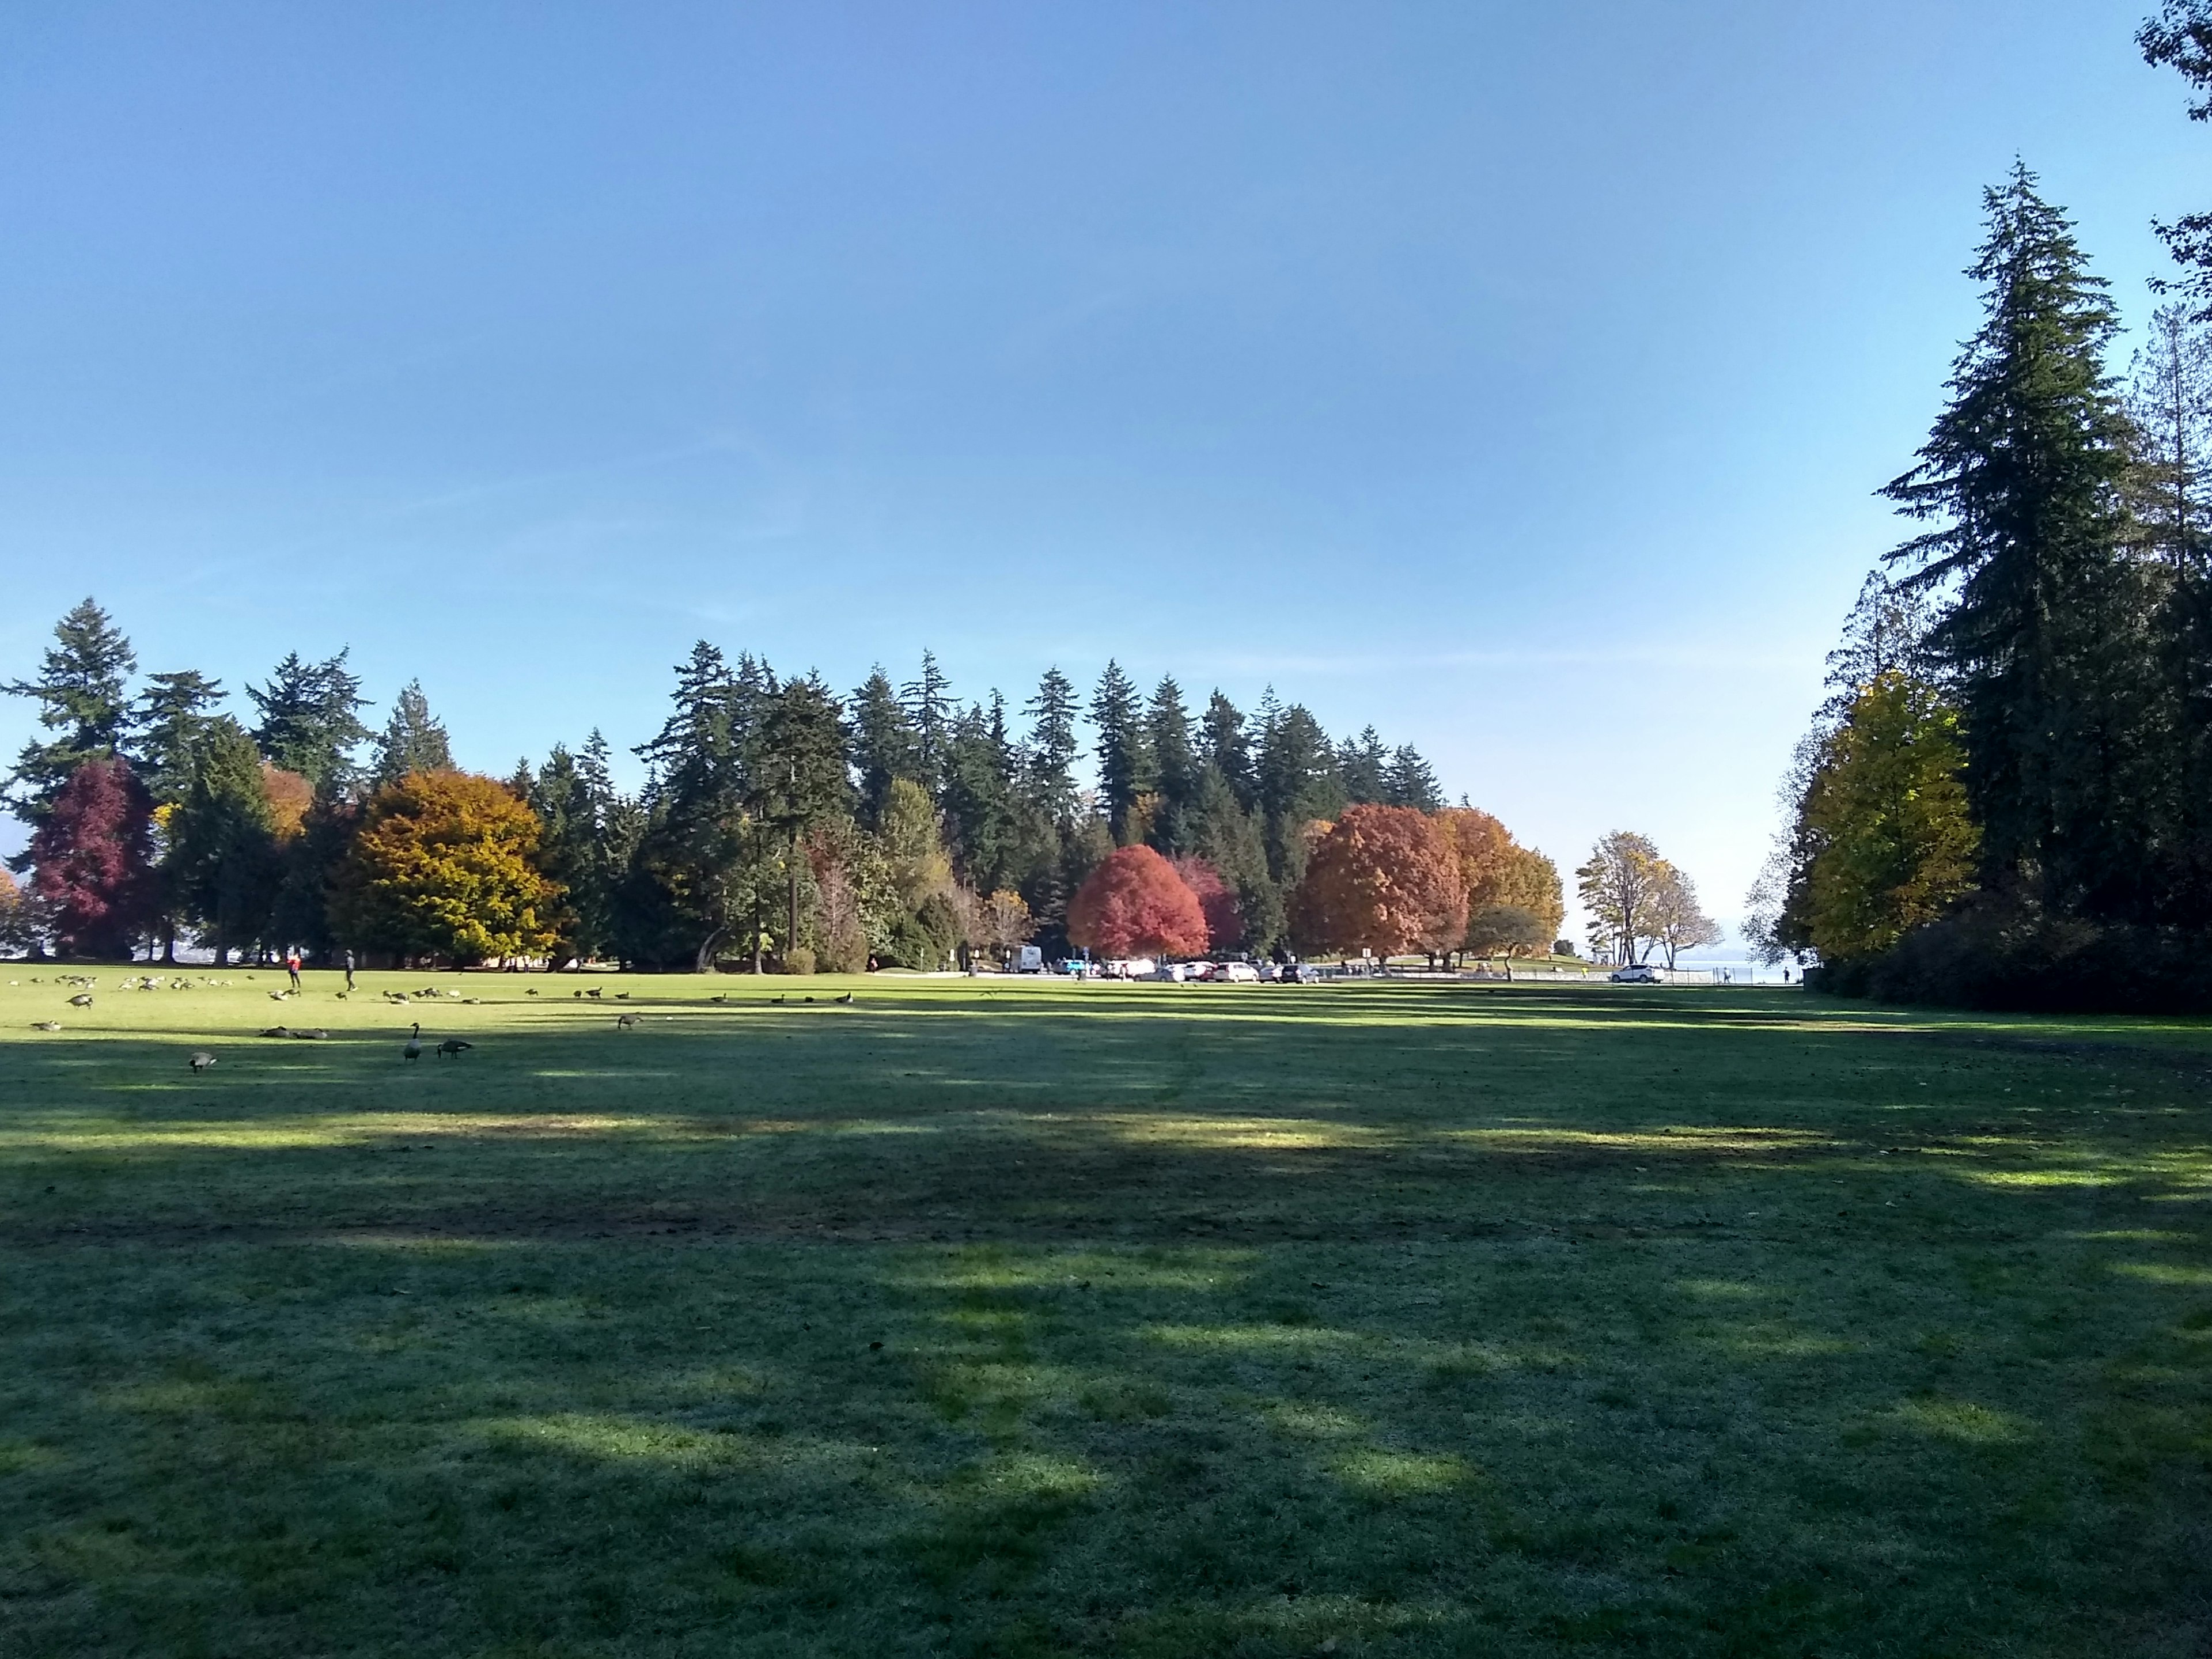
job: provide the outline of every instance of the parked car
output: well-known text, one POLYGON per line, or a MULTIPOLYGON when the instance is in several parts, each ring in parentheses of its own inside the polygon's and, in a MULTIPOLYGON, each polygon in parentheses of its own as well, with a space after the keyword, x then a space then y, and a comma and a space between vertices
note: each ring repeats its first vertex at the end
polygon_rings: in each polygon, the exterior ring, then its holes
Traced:
POLYGON ((1241 961, 1231 961, 1218 965, 1210 977, 1220 981, 1235 983, 1257 983, 1261 978, 1260 971, 1250 963, 1241 961))
POLYGON ((1263 961, 1257 964, 1255 970, 1257 977, 1261 982, 1274 983, 1283 977, 1284 970, 1280 965, 1272 961, 1263 961))
POLYGON ((1187 976, 1185 964, 1169 963, 1158 964, 1148 976, 1156 982, 1183 982, 1187 976))
POLYGON ((1635 964, 1615 970, 1608 975, 1610 982, 1632 984, 1657 984, 1664 982, 1662 974, 1656 968, 1644 964, 1635 964))

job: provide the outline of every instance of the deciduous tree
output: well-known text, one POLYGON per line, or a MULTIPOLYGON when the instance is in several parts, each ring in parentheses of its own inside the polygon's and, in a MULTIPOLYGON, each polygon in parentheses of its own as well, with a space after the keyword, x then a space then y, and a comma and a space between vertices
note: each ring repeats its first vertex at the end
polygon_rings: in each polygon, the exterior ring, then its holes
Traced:
POLYGON ((1651 841, 1640 834, 1616 830, 1600 839, 1585 864, 1577 868, 1578 896, 1589 920, 1589 936, 1594 956, 1626 964, 1639 960, 1644 943, 1654 937, 1654 908, 1664 864, 1651 841))
POLYGON ((1118 848, 1089 876, 1069 905, 1068 928, 1071 942, 1106 959, 1144 955, 1199 956, 1208 949, 1209 936, 1201 903, 1171 864, 1154 849, 1140 845, 1118 848))
POLYGON ((1808 872, 1808 939, 1824 959, 1844 960, 1886 951, 1913 927, 1934 920, 1972 887, 1977 834, 1961 776, 1966 763, 1957 715, 1931 688, 1894 671, 1876 677, 1853 703, 1808 790, 1802 810, 1817 850, 1808 872))
POLYGON ((1209 936, 1209 949, 1218 951, 1234 950, 1244 943, 1245 928, 1237 891, 1214 866, 1202 857, 1187 854, 1173 859, 1173 866, 1200 902, 1209 936))
POLYGON ((1425 814, 1410 808, 1364 805, 1347 806, 1315 844, 1291 906, 1292 937, 1308 951, 1370 950, 1380 957, 1411 950, 1431 954, 1456 948, 1468 925, 1467 894, 1453 851, 1425 814))
POLYGON ((334 908, 340 929, 348 940, 408 957, 434 957, 461 965, 500 957, 543 952, 556 942, 547 921, 558 900, 558 890, 535 866, 541 828, 534 813, 501 782, 476 775, 447 771, 414 774, 379 791, 368 802, 337 880, 334 908))
POLYGON ((66 954, 101 958, 128 958, 136 939, 153 921, 157 896, 151 872, 153 839, 151 798, 119 755, 82 762, 47 807, 28 844, 33 892, 46 904, 57 945, 66 954))
POLYGON ((1692 880, 1676 866, 1665 862, 1651 908, 1651 934, 1665 956, 1668 969, 1674 969, 1680 952, 1717 943, 1724 937, 1719 925, 1703 912, 1692 880))

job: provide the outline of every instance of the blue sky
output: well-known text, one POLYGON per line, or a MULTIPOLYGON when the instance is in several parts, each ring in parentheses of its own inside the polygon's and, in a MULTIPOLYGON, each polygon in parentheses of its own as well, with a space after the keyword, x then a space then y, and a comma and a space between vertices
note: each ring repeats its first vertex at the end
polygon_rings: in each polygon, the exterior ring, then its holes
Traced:
MULTIPOLYGON (((27 672, 56 615, 89 590, 118 617, 149 670, 196 665, 239 687, 286 652, 351 651, 379 700, 418 675, 466 763, 496 771, 599 726, 625 745, 658 724, 673 665, 701 635, 851 686, 879 659, 902 678, 929 646, 964 694, 1023 696, 1052 662, 1087 684, 1108 659, 1251 702, 1269 682, 1342 733, 1371 721, 1568 868, 1607 829, 1645 830, 1732 919, 1774 824, 1773 785, 1818 694, 1820 659, 1864 570, 1900 532, 1870 492, 1909 463, 1974 310, 1979 191, 2021 155, 2068 209, 2132 322, 2164 260, 2147 222, 2212 204, 2212 131, 2185 120, 2181 83, 2141 64, 2129 37, 2148 3, 1573 4, 836 5, 22 7, 0 15, 0 674, 27 672)), ((0 745, 28 734, 28 705, 0 705, 0 745)))

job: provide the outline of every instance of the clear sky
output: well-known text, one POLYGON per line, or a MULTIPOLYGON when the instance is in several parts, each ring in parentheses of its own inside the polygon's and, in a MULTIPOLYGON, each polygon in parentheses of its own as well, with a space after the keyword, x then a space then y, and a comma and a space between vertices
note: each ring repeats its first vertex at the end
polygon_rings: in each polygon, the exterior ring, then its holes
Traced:
MULTIPOLYGON (((1871 490, 1909 463, 1974 310, 1979 191, 2021 155, 2068 210, 2132 322, 2164 260, 2147 222, 2212 204, 2212 131, 2185 120, 2181 82, 2142 64, 2129 38, 2150 0, 1338 4, 100 6, 0 11, 0 677, 27 672, 56 616, 89 591, 118 616, 149 670, 196 665, 237 688, 285 653, 346 647, 380 701, 418 675, 465 764, 498 771, 599 725, 621 746, 655 727, 675 664, 700 635, 850 687, 879 659, 902 678, 929 646, 964 695, 1024 696, 1051 662, 1087 686, 1107 659, 1250 703, 1270 681, 1340 734, 1372 722, 1569 869, 1605 830, 1644 829, 1734 918, 1774 823, 1773 787, 1819 691, 1820 660, 1863 572, 1900 533, 1871 490)), ((7 752, 29 732, 28 704, 0 704, 7 752)))

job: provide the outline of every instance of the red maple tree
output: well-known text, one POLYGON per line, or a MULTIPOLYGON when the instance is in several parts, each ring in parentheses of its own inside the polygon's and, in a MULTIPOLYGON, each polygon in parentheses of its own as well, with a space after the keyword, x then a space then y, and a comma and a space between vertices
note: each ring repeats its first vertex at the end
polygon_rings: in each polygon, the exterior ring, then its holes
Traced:
POLYGON ((1413 808, 1363 805, 1349 807, 1316 843, 1291 907, 1291 932, 1304 949, 1352 951, 1365 946, 1380 957, 1412 950, 1431 953, 1456 947, 1467 926, 1468 896, 1453 847, 1425 814, 1413 808))
POLYGON ((55 941, 65 955, 127 959, 137 936, 150 924, 155 893, 151 873, 152 801, 125 762, 118 757, 90 760, 80 765, 54 799, 47 817, 33 836, 28 850, 33 870, 31 891, 51 906, 55 941))
POLYGON ((1171 860, 1173 867, 1198 900, 1207 927, 1210 950, 1227 949, 1243 938, 1244 927, 1237 895, 1211 863, 1194 855, 1182 855, 1171 860))
POLYGON ((1140 955, 1197 956, 1206 952, 1209 939, 1206 920, 1198 897, 1167 860, 1150 848, 1139 845, 1120 848, 1106 859, 1089 878, 1070 903, 1066 918, 1070 941, 1105 958, 1140 955))

